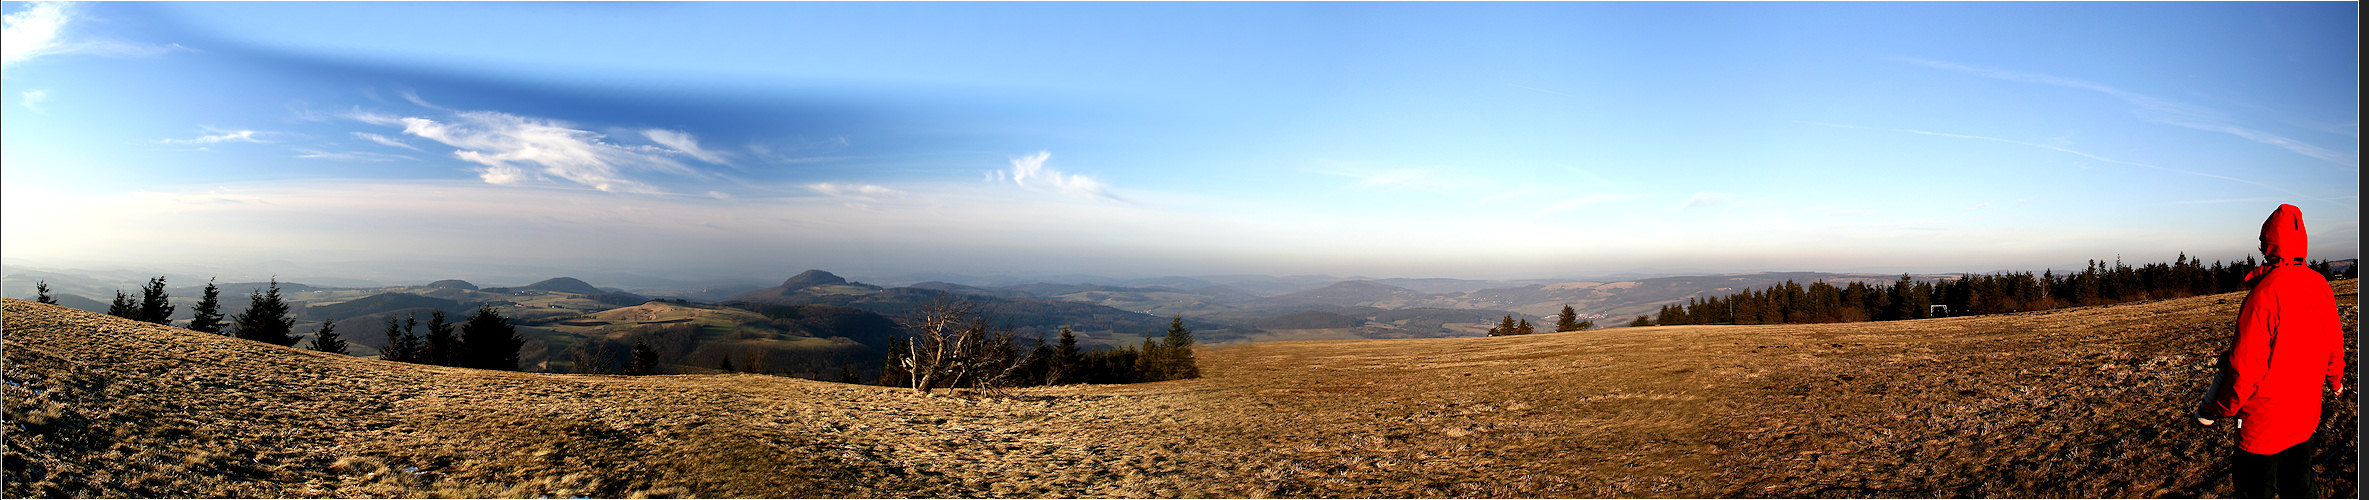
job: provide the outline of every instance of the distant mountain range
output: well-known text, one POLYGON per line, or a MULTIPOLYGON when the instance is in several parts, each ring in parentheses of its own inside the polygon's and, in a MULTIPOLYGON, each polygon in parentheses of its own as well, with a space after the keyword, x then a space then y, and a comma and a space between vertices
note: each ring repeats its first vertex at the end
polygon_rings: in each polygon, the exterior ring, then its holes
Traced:
MULTIPOLYGON (((916 283, 909 288, 1010 300, 1041 299, 1088 303, 1161 317, 1173 315, 1236 326, 1232 331, 1210 337, 1218 340, 1431 337, 1477 335, 1506 314, 1544 324, 1567 304, 1600 327, 1621 327, 1637 315, 1650 315, 1662 305, 1781 284, 1789 280, 1799 283, 1891 282, 1900 275, 1796 272, 1667 277, 1619 281, 1544 281, 1508 283, 1472 280, 1420 279, 1345 280, 1269 295, 1254 294, 1237 287, 1197 278, 1166 278, 1153 280, 1171 284, 1156 286, 1081 285, 1034 283, 987 287, 939 281, 916 283)), ((1957 275, 1916 275, 1919 280, 1952 279, 1957 275)), ((1263 281, 1269 287, 1287 279, 1263 281)), ((808 296, 790 300, 817 300, 821 297, 808 296)), ((1237 283, 1262 283, 1246 279, 1237 283)))
MULTIPOLYGON (((425 317, 438 310, 457 320, 479 305, 495 305, 534 335, 546 335, 556 347, 570 342, 557 325, 614 309, 642 304, 655 297, 758 311, 782 324, 761 327, 785 336, 844 337, 877 349, 882 329, 934 300, 970 300, 1024 337, 1050 336, 1066 325, 1092 345, 1131 345, 1165 329, 1170 317, 1181 316, 1200 340, 1214 343, 1286 339, 1447 337, 1476 335, 1507 314, 1545 325, 1566 304, 1600 327, 1617 327, 1668 304, 1792 282, 1892 282, 1899 274, 1780 272, 1587 281, 1539 280, 1369 279, 1310 276, 1229 275, 1127 279, 1075 275, 1070 283, 998 277, 984 278, 947 274, 906 276, 936 278, 887 287, 852 280, 824 270, 806 270, 773 285, 719 282, 658 289, 604 288, 574 277, 558 277, 514 287, 481 287, 460 279, 443 279, 416 286, 341 288, 282 281, 280 291, 294 304, 300 332, 310 332, 323 320, 336 319, 346 335, 368 348, 383 343, 379 331, 385 318, 425 317)), ((103 312, 116 289, 136 293, 138 285, 67 273, 13 269, 0 282, 6 296, 31 299, 33 281, 47 281, 63 306, 103 312)), ((268 286, 260 282, 217 282, 225 315, 245 309, 249 293, 268 286)), ((204 283, 176 281, 169 287, 177 320, 188 320, 204 283)), ((1953 280, 1958 274, 1919 274, 1917 280, 1953 280)), ((2355 266, 2355 259, 2333 261, 2339 269, 2355 266)))
MULTIPOLYGON (((969 300, 1001 324, 1014 329, 1023 337, 1052 336, 1065 325, 1086 338, 1114 345, 1128 343, 1165 330, 1170 318, 1082 302, 1048 298, 1014 290, 996 290, 947 284, 886 288, 847 280, 826 271, 808 270, 790 278, 778 286, 742 293, 719 302, 726 305, 761 306, 822 305, 843 306, 895 318, 907 317, 931 302, 969 300)), ((1234 326, 1187 318, 1187 327, 1220 337, 1234 326)))

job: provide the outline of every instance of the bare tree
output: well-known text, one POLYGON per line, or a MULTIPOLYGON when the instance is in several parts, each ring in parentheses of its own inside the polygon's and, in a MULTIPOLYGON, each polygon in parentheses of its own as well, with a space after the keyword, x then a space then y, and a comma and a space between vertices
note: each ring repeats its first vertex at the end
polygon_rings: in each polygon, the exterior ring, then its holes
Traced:
POLYGON ((1013 346, 1014 332, 1009 329, 991 328, 988 316, 980 312, 975 304, 965 301, 937 300, 923 306, 904 325, 915 332, 914 338, 906 344, 907 354, 900 362, 902 368, 911 375, 912 388, 926 395, 937 386, 958 387, 993 387, 1009 383, 1026 363, 1013 346))

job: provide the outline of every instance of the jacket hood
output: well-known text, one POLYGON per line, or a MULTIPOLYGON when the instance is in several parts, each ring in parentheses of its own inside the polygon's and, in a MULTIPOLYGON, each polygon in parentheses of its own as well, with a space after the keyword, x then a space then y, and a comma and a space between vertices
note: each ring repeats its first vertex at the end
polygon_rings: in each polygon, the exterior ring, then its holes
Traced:
POLYGON ((2271 261, 2279 263, 2300 263, 2304 261, 2308 248, 2308 237, 2298 208, 2290 204, 2281 204, 2265 221, 2261 231, 2261 238, 2265 242, 2264 253, 2271 261))

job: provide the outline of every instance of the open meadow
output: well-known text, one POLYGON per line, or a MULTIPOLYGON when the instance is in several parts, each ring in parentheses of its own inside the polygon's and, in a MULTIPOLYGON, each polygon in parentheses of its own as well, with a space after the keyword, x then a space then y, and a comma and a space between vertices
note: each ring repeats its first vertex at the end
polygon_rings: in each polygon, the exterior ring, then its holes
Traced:
MULTIPOLYGON (((1201 379, 1143 384, 1034 388, 995 393, 923 396, 907 390, 756 375, 603 376, 513 373, 394 363, 284 348, 10 299, 5 305, 6 496, 151 497, 595 496, 820 497, 2130 497, 2227 495, 2231 426, 2199 427, 2186 419, 2227 339, 2243 293, 2008 315, 1825 325, 1648 327, 1488 338, 1266 342, 1200 349, 1201 379)), ((2357 381, 2350 379, 2328 403, 2317 458, 2326 496, 2357 497, 2357 381)), ((2357 363, 2357 280, 2337 281, 2348 363, 2357 363)))

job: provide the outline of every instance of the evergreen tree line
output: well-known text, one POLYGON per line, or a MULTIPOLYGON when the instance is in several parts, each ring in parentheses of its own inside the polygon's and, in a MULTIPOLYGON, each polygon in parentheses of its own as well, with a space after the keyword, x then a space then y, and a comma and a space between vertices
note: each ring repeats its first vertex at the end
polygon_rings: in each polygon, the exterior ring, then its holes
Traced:
MULTIPOLYGON (((2264 264, 2250 257, 2234 263, 2214 262, 2210 265, 2181 253, 2174 262, 2136 266, 2093 260, 2081 272, 2060 274, 2048 269, 2038 276, 2028 272, 2009 272, 1986 275, 1966 274, 1955 280, 1917 281, 1905 274, 1892 284, 1854 282, 1840 288, 1822 281, 1805 286, 1790 280, 1761 290, 1747 290, 1726 296, 1690 298, 1686 304, 1664 305, 1651 320, 1641 315, 1630 326, 1664 325, 1825 323, 1917 319, 1945 315, 1996 314, 2198 296, 2247 290, 2246 275, 2264 264)), ((2330 279, 2353 277, 2352 269, 2340 277, 2327 260, 2306 264, 2330 279)))
MULTIPOLYGON (((201 332, 235 336, 244 339, 284 346, 295 346, 303 338, 293 333, 295 322, 290 306, 282 299, 277 281, 274 277, 266 289, 251 292, 247 311, 230 316, 228 324, 224 322, 219 295, 221 289, 210 280, 193 310, 193 317, 185 328, 201 332)), ((157 276, 143 286, 137 300, 119 289, 108 310, 109 315, 170 326, 172 322, 170 318, 177 307, 171 304, 165 277, 157 276)), ((324 323, 325 338, 317 338, 314 348, 343 354, 345 343, 335 335, 333 324, 324 323)), ((46 303, 56 303, 47 293, 46 283, 37 283, 37 290, 46 303)))
POLYGON ((566 355, 572 360, 571 366, 574 373, 595 374, 648 375, 662 373, 662 366, 671 360, 678 364, 688 364, 690 354, 699 346, 702 327, 693 323, 643 326, 627 331, 618 340, 598 337, 580 339, 568 348, 566 355))
POLYGON ((1580 320, 1574 308, 1567 303, 1558 314, 1557 332, 1593 330, 1596 326, 1592 320, 1580 320))
MULTIPOLYGON (((469 318, 458 324, 449 323, 443 311, 432 311, 423 337, 415 313, 399 321, 391 316, 386 318, 384 331, 387 345, 381 352, 381 360, 443 366, 514 371, 519 369, 520 350, 526 341, 493 305, 481 305, 469 318)), ((325 321, 323 331, 333 326, 325 321)))
POLYGON ((1525 335, 1535 333, 1535 327, 1527 322, 1526 318, 1517 320, 1513 315, 1507 314, 1499 323, 1488 330, 1486 335, 1493 336, 1525 335))
MULTIPOLYGON (((433 313, 425 339, 416 334, 417 319, 387 319, 387 344, 380 359, 426 364, 516 371, 523 339, 495 307, 483 306, 456 331, 440 310, 433 313)), ((274 277, 265 289, 250 292, 248 309, 223 321, 218 287, 209 280, 185 328, 195 331, 235 336, 241 339, 293 347, 306 338, 293 332, 296 320, 274 277)), ((165 290, 166 278, 158 275, 141 288, 138 300, 120 289, 107 314, 169 326, 174 309, 165 290)), ((338 334, 334 318, 324 320, 305 348, 323 352, 350 354, 350 343, 338 334)), ((45 281, 36 283, 37 301, 56 304, 45 281)))
MULTIPOLYGON (((563 353, 570 361, 570 372, 588 374, 643 375, 663 374, 672 371, 667 366, 708 366, 719 372, 763 374, 852 383, 863 383, 857 363, 837 353, 784 352, 753 348, 732 349, 729 344, 714 344, 702 340, 704 327, 694 323, 640 326, 613 338, 581 338, 563 353)), ((745 330, 734 335, 747 335, 745 330)))
MULTIPOLYGON (((1514 315, 1508 314, 1502 318, 1500 322, 1487 331, 1488 336, 1526 335, 1536 333, 1536 326, 1528 322, 1526 318, 1517 319, 1514 315)), ((1579 320, 1576 310, 1566 303, 1558 314, 1555 332, 1566 332, 1590 330, 1597 327, 1592 320, 1579 320)))

